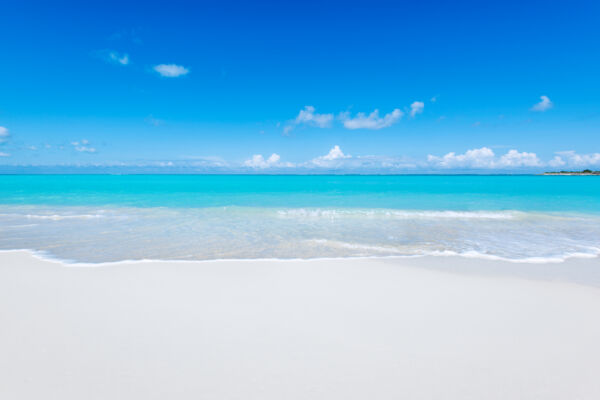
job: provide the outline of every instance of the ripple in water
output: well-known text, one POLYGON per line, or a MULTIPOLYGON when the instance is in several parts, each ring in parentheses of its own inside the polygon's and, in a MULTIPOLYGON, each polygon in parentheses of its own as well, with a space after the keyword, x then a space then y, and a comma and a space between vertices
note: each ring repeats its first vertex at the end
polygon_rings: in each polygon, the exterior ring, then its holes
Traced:
POLYGON ((30 249, 44 252, 52 257, 79 262, 101 262, 140 259, 202 260, 221 259, 354 257, 385 256, 457 255, 528 262, 559 261, 569 257, 594 257, 600 253, 600 219, 597 215, 511 211, 422 211, 387 209, 331 208, 271 208, 249 207, 175 208, 139 208, 125 207, 103 208, 67 206, 4 206, 0 218, 0 249, 30 249))

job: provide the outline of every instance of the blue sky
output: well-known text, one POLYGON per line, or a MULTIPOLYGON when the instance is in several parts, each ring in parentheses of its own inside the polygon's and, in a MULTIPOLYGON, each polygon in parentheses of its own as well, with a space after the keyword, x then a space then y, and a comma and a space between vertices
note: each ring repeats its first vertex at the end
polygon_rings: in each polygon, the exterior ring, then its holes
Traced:
POLYGON ((149 167, 177 171, 185 169, 203 171, 381 171, 400 172, 483 170, 516 171, 600 167, 600 5, 595 1, 413 2, 195 2, 53 2, 9 1, 1 5, 0 48, 0 166, 78 166, 149 167))

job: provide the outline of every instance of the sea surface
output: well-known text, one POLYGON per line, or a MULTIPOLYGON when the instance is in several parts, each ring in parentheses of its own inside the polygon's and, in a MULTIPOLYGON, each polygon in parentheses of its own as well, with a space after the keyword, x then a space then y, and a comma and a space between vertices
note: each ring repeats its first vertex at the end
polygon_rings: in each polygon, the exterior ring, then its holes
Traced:
POLYGON ((447 175, 374 176, 196 175, 0 175, 0 250, 29 249, 50 257, 72 262, 92 263, 142 259, 187 260, 399 256, 456 255, 526 262, 561 261, 570 257, 597 257, 600 253, 600 176, 491 176, 447 175))

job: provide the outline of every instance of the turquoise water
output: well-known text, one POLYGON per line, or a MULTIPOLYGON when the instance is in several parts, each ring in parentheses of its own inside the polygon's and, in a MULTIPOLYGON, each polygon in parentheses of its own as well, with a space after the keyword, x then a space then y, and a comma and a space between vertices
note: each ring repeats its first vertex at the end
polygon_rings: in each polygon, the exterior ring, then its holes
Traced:
POLYGON ((555 176, 335 176, 196 175, 0 175, 0 249, 25 248, 44 252, 50 256, 76 261, 95 262, 139 259, 301 258, 365 256, 406 256, 455 254, 522 261, 559 260, 574 256, 596 256, 600 250, 600 181, 597 177, 555 176))
POLYGON ((600 213, 600 181, 596 177, 560 176, 299 176, 229 175, 15 175, 0 176, 0 204, 84 206, 100 206, 104 205, 138 207, 210 207, 233 206, 266 207, 346 207, 445 210, 507 210, 566 211, 600 213))

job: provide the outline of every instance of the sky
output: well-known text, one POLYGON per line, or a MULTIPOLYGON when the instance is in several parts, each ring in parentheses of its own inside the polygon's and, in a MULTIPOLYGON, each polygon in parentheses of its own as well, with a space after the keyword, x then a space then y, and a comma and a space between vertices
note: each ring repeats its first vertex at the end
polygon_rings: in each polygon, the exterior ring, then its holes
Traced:
POLYGON ((600 167, 600 1, 525 1, 257 2, 105 1, 99 2, 4 0, 0 5, 0 172, 71 168, 175 172, 356 172, 401 173, 486 171, 503 173, 600 167))

